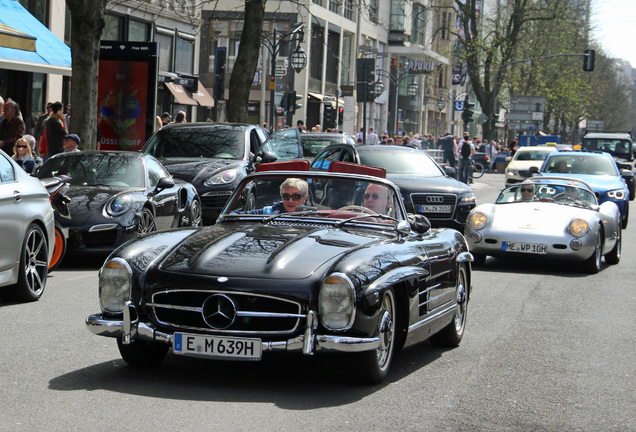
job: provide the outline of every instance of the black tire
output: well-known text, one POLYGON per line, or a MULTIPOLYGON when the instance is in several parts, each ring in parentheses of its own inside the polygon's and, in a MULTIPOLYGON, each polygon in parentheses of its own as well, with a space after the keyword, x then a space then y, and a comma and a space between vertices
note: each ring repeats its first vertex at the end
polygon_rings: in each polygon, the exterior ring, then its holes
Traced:
POLYGON ((394 353, 396 340, 396 328, 397 318, 396 314, 397 308, 395 295, 393 289, 388 289, 384 294, 380 311, 378 325, 380 340, 380 347, 376 350, 352 354, 350 355, 347 364, 347 374, 352 381, 361 384, 376 384, 382 381, 388 373, 394 353))
POLYGON ((143 367, 150 367, 158 365, 163 361, 169 350, 169 346, 164 344, 147 342, 145 341, 134 341, 129 344, 124 344, 119 337, 117 341, 119 351, 122 358, 126 363, 132 366, 143 367))
POLYGON ((622 240, 622 231, 620 225, 617 230, 617 239, 616 243, 614 247, 605 257, 605 262, 610 265, 614 265, 619 263, 621 258, 622 240))
POLYGON ((474 258, 473 265, 476 266, 483 266, 487 257, 487 255, 472 252, 473 258, 474 258))
POLYGON ((484 166, 480 163, 476 162, 473 167, 473 172, 472 177, 475 179, 481 178, 484 174, 485 170, 484 166))
POLYGON ((28 228, 26 232, 21 250, 18 279, 16 284, 6 288, 2 293, 3 297, 9 299, 28 302, 37 301, 42 295, 45 288, 48 271, 48 246, 44 232, 39 225, 32 223, 28 228))
POLYGON ((255 210, 256 206, 256 199, 254 194, 250 192, 248 195, 247 200, 245 206, 245 210, 247 211, 251 211, 255 210))
POLYGON ((62 261, 65 255, 67 244, 67 242, 61 225, 56 220, 55 225, 55 238, 53 247, 54 249, 51 260, 49 264, 48 272, 51 272, 58 268, 62 261))
POLYGON ((592 255, 582 263, 583 270, 587 273, 591 274, 595 274, 599 272, 601 268, 602 248, 602 236, 601 232, 597 232, 596 245, 595 249, 592 255))
POLYGON ((153 232, 155 232, 157 229, 154 215, 149 209, 145 208, 142 211, 140 219, 137 226, 137 230, 139 234, 143 234, 153 232))
POLYGON ((469 283, 467 270, 464 265, 460 265, 458 270, 456 286, 456 296, 457 306, 453 318, 450 323, 439 332, 430 338, 431 343, 437 346, 444 347, 457 347, 462 340, 465 329, 467 317, 469 297, 469 283))
POLYGON ((629 207, 627 207, 627 211, 624 219, 622 219, 622 229, 626 229, 628 224, 629 216, 629 207))
POLYGON ((202 226, 202 207, 200 202, 198 199, 194 199, 191 205, 190 212, 190 216, 191 226, 197 228, 202 226))

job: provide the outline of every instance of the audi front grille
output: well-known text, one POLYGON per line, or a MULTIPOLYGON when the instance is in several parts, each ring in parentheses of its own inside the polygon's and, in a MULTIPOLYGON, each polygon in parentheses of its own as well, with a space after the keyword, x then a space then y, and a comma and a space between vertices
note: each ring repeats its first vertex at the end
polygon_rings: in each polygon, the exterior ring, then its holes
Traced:
POLYGON ((423 213, 428 219, 449 219, 453 217, 457 203, 457 195, 453 194, 419 194, 411 194, 411 199, 414 211, 418 213, 423 213), (425 206, 426 210, 420 211, 421 206, 425 206))
POLYGON ((148 306, 157 324, 178 329, 241 335, 281 335, 292 334, 299 328, 301 321, 304 317, 300 303, 267 295, 210 290, 203 291, 184 289, 174 289, 154 293, 148 306))

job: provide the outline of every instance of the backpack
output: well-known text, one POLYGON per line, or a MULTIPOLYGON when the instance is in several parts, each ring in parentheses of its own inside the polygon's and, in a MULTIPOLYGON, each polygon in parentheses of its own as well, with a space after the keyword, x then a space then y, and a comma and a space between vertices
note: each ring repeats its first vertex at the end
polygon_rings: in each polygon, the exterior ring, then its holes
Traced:
POLYGON ((469 142, 464 142, 462 145, 460 153, 462 158, 469 158, 471 153, 471 147, 469 142))

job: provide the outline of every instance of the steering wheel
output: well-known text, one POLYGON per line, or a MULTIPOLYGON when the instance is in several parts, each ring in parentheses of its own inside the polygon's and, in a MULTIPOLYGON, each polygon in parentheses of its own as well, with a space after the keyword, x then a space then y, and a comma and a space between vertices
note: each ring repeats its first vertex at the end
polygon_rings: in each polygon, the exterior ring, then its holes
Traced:
POLYGON ((349 205, 337 209, 336 212, 341 211, 345 211, 352 210, 361 212, 373 215, 377 214, 365 207, 356 205, 349 205))

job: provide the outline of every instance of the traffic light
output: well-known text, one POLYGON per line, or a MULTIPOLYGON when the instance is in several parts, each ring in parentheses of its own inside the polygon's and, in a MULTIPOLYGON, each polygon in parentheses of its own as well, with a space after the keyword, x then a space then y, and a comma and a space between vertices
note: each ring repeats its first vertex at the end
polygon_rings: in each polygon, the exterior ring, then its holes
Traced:
POLYGON ((338 116, 338 124, 339 126, 343 125, 344 121, 344 108, 340 107, 338 111, 339 111, 338 116))
POLYGON ((302 108, 304 106, 301 104, 296 102, 303 99, 303 95, 298 95, 294 90, 293 94, 293 98, 291 103, 290 106, 293 106, 293 112, 302 108))
POLYGON ((367 102, 375 99, 374 88, 375 72, 374 74, 375 64, 375 59, 359 58, 356 62, 356 86, 357 102, 367 102))
POLYGON ((217 47, 215 50, 215 61, 214 63, 215 75, 213 91, 213 97, 216 99, 224 99, 226 66, 227 51, 227 47, 217 47))
POLYGON ((583 70, 586 71, 592 71, 594 70, 595 62, 595 50, 592 50, 589 49, 585 50, 583 66, 583 70))
POLYGON ((473 102, 468 98, 467 97, 464 101, 464 110, 462 114, 462 120, 463 120, 465 124, 467 124, 473 121, 475 103, 473 102))
POLYGON ((335 127, 335 123, 336 119, 335 117, 336 113, 334 108, 332 107, 331 103, 326 103, 324 107, 324 129, 331 128, 335 127))
POLYGON ((499 121, 499 114, 500 113, 496 112, 492 114, 491 119, 491 129, 495 129, 496 127, 496 125, 499 121))

